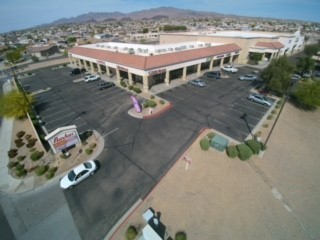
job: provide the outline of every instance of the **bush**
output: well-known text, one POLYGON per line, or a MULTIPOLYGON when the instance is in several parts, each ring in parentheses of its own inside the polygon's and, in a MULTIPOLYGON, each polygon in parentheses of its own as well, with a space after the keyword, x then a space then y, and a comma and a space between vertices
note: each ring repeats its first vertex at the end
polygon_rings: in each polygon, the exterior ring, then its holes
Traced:
POLYGON ((159 102, 162 106, 165 102, 164 100, 160 99, 159 102))
POLYGON ((244 144, 239 144, 238 146, 237 144, 237 149, 239 154, 238 155, 239 159, 243 161, 249 159, 252 155, 253 154, 251 149, 248 145, 244 144))
POLYGON ((152 95, 151 94, 150 99, 154 99, 155 97, 156 96, 152 95))
POLYGON ((11 149, 6 153, 8 153, 8 157, 11 158, 13 158, 17 156, 18 154, 17 149, 11 149))
POLYGON ((134 86, 133 85, 129 85, 128 88, 129 90, 133 90, 134 86))
POLYGON ((273 117, 273 115, 270 115, 266 118, 269 120, 271 120, 273 117))
POLYGON ((18 161, 22 161, 27 157, 25 156, 18 156, 17 160, 18 158, 18 161))
POLYGON ((86 150, 85 148, 85 152, 87 155, 91 155, 93 151, 93 150, 89 148, 87 148, 86 150))
POLYGON ((226 149, 226 150, 228 157, 232 158, 236 158, 234 157, 238 156, 238 151, 236 146, 228 146, 226 149))
POLYGON ((16 170, 24 169, 24 164, 17 163, 15 167, 16 170))
POLYGON ((277 111, 276 110, 272 110, 271 114, 277 114, 277 111))
POLYGON ((263 127, 266 128, 269 126, 266 122, 264 125, 263 123, 263 127))
POLYGON ((22 138, 25 134, 25 132, 24 131, 20 131, 15 135, 19 138, 22 138))
POLYGON ((25 144, 21 138, 19 138, 15 140, 16 147, 20 148, 21 147, 25 144))
POLYGON ((209 145, 209 140, 207 139, 201 139, 200 141, 200 145, 201 149, 206 151, 207 150, 209 149, 210 143, 209 145))
POLYGON ((175 236, 175 240, 187 240, 187 236, 185 232, 181 231, 180 231, 176 233, 175 236))
POLYGON ((11 169, 15 167, 18 163, 19 162, 9 161, 9 163, 7 165, 8 168, 11 169))
POLYGON ((139 87, 135 87, 134 86, 133 91, 138 94, 142 92, 140 88, 139 87))
POLYGON ((27 148, 31 148, 35 146, 35 142, 31 141, 30 143, 29 141, 26 145, 27 148))
POLYGON ((60 155, 61 160, 62 159, 66 159, 70 157, 71 155, 72 154, 67 154, 63 153, 61 154, 60 155))
POLYGON ((254 154, 258 154, 261 148, 261 143, 258 141, 254 139, 249 139, 251 140, 247 140, 246 143, 251 149, 254 154))
POLYGON ((40 151, 34 151, 30 156, 30 157, 32 161, 36 161, 40 159, 44 154, 44 152, 43 151, 39 152, 40 151))
POLYGON ((15 175, 18 177, 23 177, 27 175, 27 170, 23 168, 22 168, 20 169, 19 169, 15 171, 15 175))
POLYGON ((43 173, 46 173, 49 168, 46 164, 45 166, 38 166, 35 170, 35 172, 37 176, 41 176, 45 174, 43 173))
POLYGON ((127 240, 133 240, 135 239, 137 235, 137 231, 136 227, 135 227, 131 225, 131 226, 128 227, 125 234, 127 240))
POLYGON ((58 169, 58 167, 51 167, 48 171, 48 172, 53 173, 55 173, 58 169))
POLYGON ((31 134, 27 134, 26 136, 25 134, 25 139, 28 140, 33 136, 31 134))
POLYGON ((151 100, 147 100, 144 104, 144 108, 153 108, 157 106, 155 105, 157 105, 155 101, 151 100))
POLYGON ((120 85, 125 88, 127 87, 127 84, 123 81, 122 82, 121 80, 120 85))
POLYGON ((215 133, 213 132, 211 132, 206 135, 206 136, 209 140, 210 141, 215 135, 215 133))
POLYGON ((47 172, 45 176, 47 180, 52 179, 54 177, 54 173, 50 172, 47 172))

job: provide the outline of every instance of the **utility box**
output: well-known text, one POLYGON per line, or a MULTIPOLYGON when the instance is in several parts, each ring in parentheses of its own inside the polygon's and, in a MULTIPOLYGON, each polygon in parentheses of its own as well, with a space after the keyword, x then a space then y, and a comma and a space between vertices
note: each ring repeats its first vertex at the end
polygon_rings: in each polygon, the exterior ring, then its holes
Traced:
POLYGON ((229 140, 226 138, 220 135, 216 134, 211 140, 210 142, 210 146, 215 149, 222 152, 225 150, 229 143, 229 140))

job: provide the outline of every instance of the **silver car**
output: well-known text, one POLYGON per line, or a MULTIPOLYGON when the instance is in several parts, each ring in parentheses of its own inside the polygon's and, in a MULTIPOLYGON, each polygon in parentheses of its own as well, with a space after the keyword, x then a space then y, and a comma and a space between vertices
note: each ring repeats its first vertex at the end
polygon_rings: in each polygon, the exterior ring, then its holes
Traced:
POLYGON ((258 94, 251 94, 247 97, 248 99, 248 100, 264 105, 270 107, 272 104, 267 98, 262 95, 258 94))
POLYGON ((256 75, 250 74, 245 74, 247 75, 240 76, 239 79, 241 81, 254 81, 258 80, 258 77, 256 75))
POLYGON ((189 84, 200 87, 205 87, 206 86, 205 82, 201 79, 194 79, 196 80, 191 80, 189 83, 189 84))

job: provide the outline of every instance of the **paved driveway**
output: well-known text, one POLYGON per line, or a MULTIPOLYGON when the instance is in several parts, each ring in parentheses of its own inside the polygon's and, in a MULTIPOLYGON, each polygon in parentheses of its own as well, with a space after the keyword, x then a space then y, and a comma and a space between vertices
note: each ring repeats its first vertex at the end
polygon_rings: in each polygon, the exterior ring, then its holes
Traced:
POLYGON ((202 89, 187 85, 180 86, 160 95, 173 103, 173 108, 162 115, 158 118, 145 120, 135 119, 128 115, 127 111, 132 107, 129 93, 116 87, 99 91, 96 86, 96 82, 86 83, 82 81, 74 82, 79 76, 69 76, 69 71, 65 69, 43 69, 36 71, 36 75, 21 80, 22 84, 30 84, 30 91, 51 87, 51 90, 36 95, 39 102, 36 108, 49 131, 62 126, 76 124, 79 128, 79 132, 94 128, 99 131, 106 142, 104 151, 99 157, 100 169, 95 176, 85 181, 70 191, 64 192, 73 217, 82 239, 101 239, 130 207, 138 200, 145 197, 148 193, 194 140, 202 127, 214 128, 226 134, 239 140, 243 140, 249 133, 244 121, 240 117, 243 112, 248 113, 248 121, 252 129, 268 108, 250 102, 245 99, 251 87, 249 82, 240 82, 233 78, 217 80, 206 80, 207 87, 202 89))

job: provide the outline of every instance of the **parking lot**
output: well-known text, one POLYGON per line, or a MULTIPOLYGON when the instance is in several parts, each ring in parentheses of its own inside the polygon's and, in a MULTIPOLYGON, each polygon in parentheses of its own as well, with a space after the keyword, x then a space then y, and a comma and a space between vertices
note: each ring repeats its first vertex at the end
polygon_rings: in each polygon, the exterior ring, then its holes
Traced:
POLYGON ((35 75, 20 80, 23 85, 29 85, 29 92, 35 92, 41 89, 51 89, 35 95, 37 100, 36 109, 49 133, 59 127, 75 124, 78 128, 78 132, 94 129, 100 132, 105 141, 105 148, 98 160, 101 166, 95 176, 89 179, 70 191, 65 191, 65 196, 82 239, 102 239, 113 226, 138 199, 143 199, 173 164, 185 151, 198 135, 200 130, 205 127, 213 128, 231 137, 241 141, 250 134, 245 122, 240 117, 243 113, 247 113, 247 119, 251 130, 269 108, 251 102, 246 99, 252 86, 252 82, 241 82, 236 79, 239 74, 233 75, 229 78, 217 80, 206 79, 206 88, 199 88, 185 84, 160 94, 160 96, 172 102, 174 107, 157 118, 145 120, 133 118, 126 113, 132 106, 129 93, 116 86, 108 89, 98 90, 96 82, 86 83, 79 80, 81 76, 70 76, 70 68, 53 69, 49 68, 34 71, 35 75))

